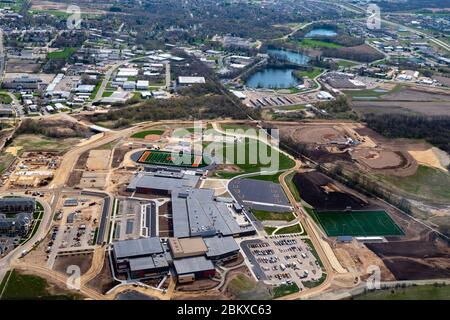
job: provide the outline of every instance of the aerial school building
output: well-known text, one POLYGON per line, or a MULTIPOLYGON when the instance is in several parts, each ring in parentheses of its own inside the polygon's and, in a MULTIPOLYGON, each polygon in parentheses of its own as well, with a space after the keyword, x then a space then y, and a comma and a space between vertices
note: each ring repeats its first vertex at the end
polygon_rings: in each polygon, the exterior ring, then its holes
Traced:
POLYGON ((213 277, 216 273, 216 266, 236 259, 241 249, 234 238, 255 234, 256 230, 244 213, 242 208, 234 203, 232 199, 215 197, 214 190, 197 188, 200 178, 196 171, 164 169, 159 168, 151 172, 138 172, 128 184, 127 191, 137 193, 164 195, 170 198, 172 210, 172 235, 167 240, 156 237, 131 240, 117 241, 113 243, 113 256, 115 263, 115 268, 119 274, 126 274, 135 279, 153 277, 172 271, 180 283, 190 282, 199 279, 213 277))

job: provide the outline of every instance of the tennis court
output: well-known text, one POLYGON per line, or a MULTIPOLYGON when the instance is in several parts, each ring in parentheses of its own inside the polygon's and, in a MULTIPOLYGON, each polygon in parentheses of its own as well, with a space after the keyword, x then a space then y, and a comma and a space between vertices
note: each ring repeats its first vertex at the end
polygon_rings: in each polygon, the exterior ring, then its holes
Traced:
POLYGON ((363 237, 372 236, 399 236, 404 235, 403 231, 385 211, 381 210, 374 211, 328 211, 316 212, 314 213, 318 221, 328 236, 332 237, 339 236, 359 236, 363 237))

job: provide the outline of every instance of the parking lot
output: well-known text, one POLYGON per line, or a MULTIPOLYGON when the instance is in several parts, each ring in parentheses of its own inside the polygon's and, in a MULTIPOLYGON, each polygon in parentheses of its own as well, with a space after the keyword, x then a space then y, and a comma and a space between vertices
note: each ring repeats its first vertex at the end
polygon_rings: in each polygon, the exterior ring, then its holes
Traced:
POLYGON ((260 280, 264 280, 265 283, 275 285, 296 283, 301 290, 305 289, 302 282, 319 280, 322 276, 322 270, 317 260, 309 247, 309 245, 296 234, 287 234, 285 235, 276 235, 257 240, 247 241, 244 245, 244 250, 251 263, 254 264, 253 270, 256 276, 260 280))
POLYGON ((281 186, 275 183, 266 181, 250 179, 235 179, 229 182, 229 187, 230 191, 239 203, 242 205, 246 202, 264 203, 274 205, 287 207, 291 206, 289 201, 286 196, 281 186))

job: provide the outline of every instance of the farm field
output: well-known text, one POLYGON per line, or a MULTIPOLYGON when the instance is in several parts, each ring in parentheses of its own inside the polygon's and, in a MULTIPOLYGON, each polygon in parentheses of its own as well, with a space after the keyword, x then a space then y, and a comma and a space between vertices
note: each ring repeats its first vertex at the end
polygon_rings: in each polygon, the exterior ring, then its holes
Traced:
POLYGON ((328 236, 332 237, 341 236, 359 236, 363 237, 372 236, 400 236, 405 234, 385 211, 379 210, 381 211, 353 211, 349 212, 345 211, 329 211, 315 212, 314 214, 328 236))

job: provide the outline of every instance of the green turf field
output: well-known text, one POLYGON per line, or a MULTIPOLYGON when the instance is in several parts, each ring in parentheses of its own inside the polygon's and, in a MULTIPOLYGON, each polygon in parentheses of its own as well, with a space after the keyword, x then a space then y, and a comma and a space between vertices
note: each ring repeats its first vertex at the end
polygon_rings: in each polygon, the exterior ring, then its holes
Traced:
POLYGON ((177 164, 172 158, 172 153, 167 151, 153 150, 144 150, 138 160, 138 163, 153 165, 174 166, 180 167, 199 168, 204 167, 208 165, 205 161, 204 157, 197 155, 192 154, 188 155, 188 161, 183 159, 183 163, 177 164))
POLYGON ((329 237, 342 236, 400 236, 405 234, 400 228, 385 211, 380 210, 378 211, 353 211, 349 212, 343 211, 333 211, 315 212, 315 216, 329 237))
POLYGON ((148 135, 162 135, 164 132, 164 130, 148 130, 144 131, 138 132, 132 135, 131 138, 134 138, 143 139, 148 135))

